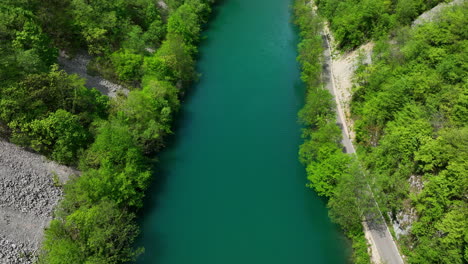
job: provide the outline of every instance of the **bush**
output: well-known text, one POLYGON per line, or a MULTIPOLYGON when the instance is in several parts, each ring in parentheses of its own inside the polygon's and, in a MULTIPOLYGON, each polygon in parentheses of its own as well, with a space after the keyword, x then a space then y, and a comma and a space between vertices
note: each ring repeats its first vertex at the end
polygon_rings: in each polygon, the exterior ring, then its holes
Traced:
POLYGON ((141 67, 143 63, 143 57, 144 56, 132 53, 128 50, 124 50, 122 51, 113 53, 111 56, 111 60, 119 79, 125 82, 128 82, 134 80, 138 80, 142 77, 141 67))
POLYGON ((64 110, 59 109, 55 113, 51 113, 47 118, 35 120, 29 123, 19 124, 19 128, 20 132, 14 131, 12 141, 19 144, 31 146, 35 150, 53 159, 65 164, 75 164, 77 155, 83 151, 90 139, 90 135, 80 123, 78 117, 64 110))

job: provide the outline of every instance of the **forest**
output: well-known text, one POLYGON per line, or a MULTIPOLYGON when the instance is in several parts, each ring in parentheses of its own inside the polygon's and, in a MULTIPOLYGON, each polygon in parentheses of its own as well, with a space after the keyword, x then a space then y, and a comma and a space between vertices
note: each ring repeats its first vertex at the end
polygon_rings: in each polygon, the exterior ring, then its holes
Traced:
MULTIPOLYGON (((298 58, 308 90, 306 105, 299 114, 300 121, 305 125, 304 142, 300 150, 300 159, 306 165, 310 186, 327 199, 331 218, 341 225, 350 238, 355 238, 360 230, 360 217, 368 209, 359 197, 366 197, 362 190, 364 182, 370 183, 380 208, 388 220, 397 221, 397 214, 413 212, 409 232, 399 237, 399 247, 409 263, 468 263, 468 257, 468 188, 468 133, 467 35, 468 29, 466 17, 468 4, 462 4, 444 9, 435 19, 421 25, 411 26, 412 21, 419 15, 442 1, 343 1, 321 0, 316 2, 318 6, 318 16, 308 15, 314 13, 305 1, 296 1, 296 22, 302 32, 298 58), (342 153, 340 143, 341 136, 336 120, 332 98, 329 92, 323 88, 320 78, 321 60, 320 16, 329 23, 341 51, 346 52, 368 41, 376 42, 371 64, 360 62, 355 73, 351 111, 355 126, 358 159, 347 157, 342 153)), ((362 244, 354 242, 354 263, 368 263, 365 250, 356 247, 362 244)))
POLYGON ((464 4, 444 11, 437 20, 416 27, 400 29, 392 42, 384 38, 377 42, 374 52, 372 65, 361 65, 356 76, 356 86, 352 103, 352 112, 356 120, 356 140, 360 146, 362 160, 372 173, 376 191, 379 195, 379 204, 395 219, 397 212, 405 209, 414 208, 418 214, 409 232, 399 240, 409 263, 461 263, 468 262, 468 232, 466 228, 468 216, 468 163, 468 123, 467 48, 466 44, 468 28, 465 15, 468 10, 468 5, 464 4), (423 187, 418 187, 417 182, 421 183, 423 187))
POLYGON ((82 172, 64 186, 64 197, 54 214, 54 218, 46 232, 38 263, 124 263, 134 260, 144 249, 133 249, 133 242, 138 233, 135 217, 152 176, 149 158, 164 147, 165 136, 171 134, 172 121, 180 106, 180 99, 191 82, 197 78, 194 66, 201 29, 208 17, 214 0, 165 1, 161 4, 148 0, 129 1, 119 0, 115 1, 55 0, 48 1, 26 0, 5 0, 0 2, 0 136, 61 163, 76 167, 82 172), (131 88, 129 95, 110 99, 94 89, 84 88, 85 81, 76 75, 70 75, 59 69, 56 62, 60 51, 73 55, 84 50, 93 56, 92 70, 107 78, 131 88))

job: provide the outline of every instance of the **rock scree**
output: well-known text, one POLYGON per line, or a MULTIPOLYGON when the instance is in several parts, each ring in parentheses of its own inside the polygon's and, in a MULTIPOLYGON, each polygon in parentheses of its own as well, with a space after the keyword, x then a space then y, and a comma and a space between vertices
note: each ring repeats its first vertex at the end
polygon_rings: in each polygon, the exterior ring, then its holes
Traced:
POLYGON ((42 241, 44 228, 47 227, 52 217, 52 212, 62 195, 61 185, 66 182, 70 175, 80 173, 73 169, 48 160, 44 156, 29 152, 22 148, 0 139, 0 264, 14 264, 33 263, 37 251, 42 241))

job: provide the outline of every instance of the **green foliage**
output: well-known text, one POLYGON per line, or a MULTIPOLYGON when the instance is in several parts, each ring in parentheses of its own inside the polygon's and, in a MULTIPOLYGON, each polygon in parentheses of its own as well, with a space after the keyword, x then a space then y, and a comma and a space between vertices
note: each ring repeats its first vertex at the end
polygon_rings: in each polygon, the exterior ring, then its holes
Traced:
POLYGON ((44 250, 47 250, 48 254, 42 255, 38 262, 41 263, 54 263, 58 264, 73 263, 97 263, 108 264, 121 263, 134 260, 138 252, 131 249, 136 236, 138 233, 138 228, 134 223, 135 216, 125 210, 121 210, 111 201, 105 199, 90 207, 82 207, 72 213, 63 219, 54 219, 47 230, 44 245, 44 250))
MULTIPOLYGON (((62 136, 66 151, 81 146, 78 131, 95 135, 94 143, 80 156, 79 165, 82 174, 72 179, 64 186, 65 196, 55 213, 55 217, 46 233, 39 263, 86 263, 107 264, 132 262, 141 251, 133 249, 133 242, 138 232, 134 212, 141 208, 145 191, 151 180, 149 165, 144 155, 158 151, 164 144, 164 137, 171 132, 170 128, 174 114, 179 108, 180 86, 195 80, 194 59, 201 26, 210 10, 208 3, 196 0, 183 2, 179 10, 171 10, 168 27, 171 31, 161 45, 166 29, 155 2, 147 0, 132 1, 96 1, 72 0, 70 6, 75 28, 90 52, 97 55, 94 66, 98 69, 113 70, 116 74, 109 74, 128 84, 141 84, 142 88, 131 91, 127 97, 118 97, 111 101, 109 115, 102 114, 101 110, 107 110, 107 102, 90 90, 85 89, 81 80, 54 70, 46 74, 29 76, 25 81, 2 92, 8 96, 0 100, 0 106, 14 106, 6 110, 0 107, 0 117, 8 121, 18 132, 18 138, 27 141, 29 145, 40 147, 52 152, 62 136), (23 107, 29 107, 28 112, 14 111, 23 107), (159 47, 155 54, 146 49, 159 47), (86 101, 94 97, 94 102, 86 101), (89 113, 81 109, 90 109, 89 113)), ((65 156, 60 152, 54 158, 65 156)))
POLYGON ((78 156, 89 144, 92 138, 87 130, 94 120, 106 117, 108 99, 95 90, 88 90, 83 85, 84 81, 75 76, 71 76, 54 68, 48 73, 27 75, 23 81, 18 84, 0 90, 0 123, 6 124, 14 142, 31 148, 53 159, 66 164, 75 164, 78 156))
MULTIPOLYGON (((465 98, 467 93, 466 39, 468 30, 465 17, 468 6, 464 5, 448 8, 441 14, 439 19, 407 30, 397 40, 389 43, 386 39, 376 45, 372 66, 360 66, 357 91, 352 102, 352 111, 357 117, 356 125, 357 139, 363 147, 366 165, 374 176, 373 180, 382 194, 379 203, 384 208, 393 213, 399 211, 406 202, 416 209, 419 218, 413 224, 409 235, 403 239, 407 252, 409 263, 463 263, 468 261, 466 257, 467 244, 466 227, 467 212, 468 176, 468 131, 466 119, 467 106, 465 98), (424 186, 421 191, 407 183, 410 176, 420 179, 424 186)), ((412 9, 404 10, 415 15, 420 8, 420 2, 412 9)), ((400 9, 411 3, 401 3, 400 9)))
POLYGON ((147 31, 142 36, 145 42, 146 43, 151 47, 158 47, 161 43, 166 33, 166 24, 163 24, 163 22, 159 16, 155 20, 151 22, 147 31))
POLYGON ((161 80, 174 82, 181 81, 187 83, 195 79, 194 61, 192 56, 190 47, 186 45, 182 37, 178 35, 169 34, 155 55, 150 57, 146 57, 144 67, 146 75, 155 77, 156 79, 161 80))
POLYGON ((82 43, 76 39, 79 32, 77 28, 73 24, 72 15, 71 0, 50 0, 46 1, 38 0, 28 0, 31 4, 33 8, 32 9, 35 14, 40 25, 44 33, 45 33, 50 37, 53 42, 54 46, 64 49, 71 50, 78 48, 82 43))
POLYGON ((38 24, 36 17, 31 11, 31 6, 23 1, 14 1, 7 0, 0 2, 0 86, 5 82, 13 83, 30 73, 36 73, 48 70, 51 64, 56 61, 57 50, 51 46, 48 36, 43 33, 41 28, 38 24))
POLYGON ((116 52, 111 55, 111 59, 116 72, 120 80, 125 81, 129 81, 141 78, 141 66, 143 62, 143 56, 137 54, 131 53, 128 49, 120 52, 116 52))
POLYGON ((307 165, 307 171, 308 179, 311 183, 309 184, 320 196, 331 197, 333 194, 338 182, 344 175, 349 162, 349 156, 342 153, 341 149, 335 146, 323 145, 317 150, 316 157, 317 155, 316 161, 313 161, 307 165))
POLYGON ((120 109, 119 116, 127 123, 132 134, 132 137, 141 148, 147 153, 155 151, 163 146, 163 137, 171 132, 170 126, 172 122, 172 116, 178 110, 180 103, 178 97, 178 91, 174 86, 169 83, 155 80, 145 82, 143 90, 131 92, 124 104, 120 109))
MULTIPOLYGON (((346 156, 347 160, 342 157, 344 164, 340 165, 342 172, 339 178, 337 178, 336 186, 333 190, 333 192, 327 205, 330 211, 330 216, 334 222, 338 223, 347 233, 350 238, 356 239, 356 235, 362 233, 362 225, 361 223, 365 214, 367 219, 369 219, 374 215, 381 213, 376 213, 375 203, 368 187, 365 175, 356 157, 346 156)), ((346 154, 339 153, 343 156, 346 154)))
POLYGON ((210 10, 208 5, 199 0, 187 0, 170 16, 168 21, 167 28, 168 33, 176 34, 182 36, 185 43, 190 45, 199 41, 199 37, 202 23, 206 15, 210 10))
POLYGON ((116 119, 112 119, 112 120, 104 122, 98 128, 96 140, 87 152, 87 155, 81 160, 82 162, 81 166, 83 169, 90 168, 98 168, 105 161, 120 169, 124 168, 127 155, 130 152, 138 152, 139 149, 135 146, 133 139, 129 130, 128 126, 116 119))
POLYGON ((82 39, 91 54, 102 55, 109 55, 120 47, 131 50, 132 52, 143 53, 146 47, 155 47, 162 39, 165 31, 165 27, 162 23, 160 16, 160 12, 155 1, 146 0, 132 1, 95 1, 71 0, 70 12, 72 14, 74 27, 78 29, 82 39))
POLYGON ((334 119, 334 102, 332 96, 329 91, 319 88, 315 91, 307 94, 305 106, 300 110, 299 114, 299 118, 304 125, 315 127, 318 127, 321 122, 334 119))
POLYGON ((19 50, 30 51, 36 53, 39 58, 43 61, 44 65, 50 65, 56 61, 57 54, 57 50, 55 48, 51 48, 50 45, 51 44, 49 39, 46 35, 42 34, 42 30, 37 24, 30 22, 26 22, 23 27, 24 30, 16 32, 16 36, 12 43, 13 49, 19 50))
MULTIPOLYGON (((301 79, 309 86, 318 87, 320 82, 320 75, 322 68, 322 52, 323 54, 322 39, 320 34, 321 26, 321 22, 318 16, 311 16, 312 9, 310 5, 306 5, 304 1, 296 1, 294 6, 295 20, 295 24, 301 28, 300 34, 301 40, 298 46, 298 52, 299 54, 297 58, 301 66, 301 79)), ((313 100, 312 98, 308 98, 308 100, 313 100)))
POLYGON ((371 264, 370 257, 368 252, 368 248, 369 246, 365 237, 364 233, 362 231, 352 234, 347 235, 352 239, 353 254, 352 259, 353 257, 353 263, 358 264, 371 264))
POLYGON ((328 199, 329 214, 332 220, 340 225, 352 241, 354 250, 352 258, 355 263, 371 263, 367 250, 367 244, 363 234, 361 222, 369 200, 366 182, 364 176, 360 171, 358 163, 353 157, 343 153, 341 143, 342 135, 341 130, 336 123, 335 105, 331 93, 322 87, 321 73, 322 75, 323 46, 321 32, 321 21, 314 13, 308 1, 298 0, 294 3, 295 22, 300 28, 300 42, 298 46, 299 55, 297 59, 301 67, 301 78, 307 86, 307 95, 305 104, 299 113, 299 120, 305 127, 303 131, 304 143, 300 146, 299 155, 300 161, 305 165, 309 182, 307 186, 314 189, 318 194, 328 199))
POLYGON ((67 233, 67 229, 64 229, 60 221, 55 219, 56 220, 52 220, 49 227, 45 233, 45 242, 43 246, 50 253, 46 256, 41 256, 37 263, 44 264, 53 264, 76 263, 84 263, 84 256, 81 254, 80 245, 73 240, 67 233))
POLYGON ((52 113, 46 118, 32 121, 32 122, 19 125, 20 133, 14 132, 12 139, 13 142, 20 142, 24 145, 28 145, 35 150, 60 162, 66 164, 72 164, 80 152, 81 153, 89 140, 90 135, 80 123, 78 117, 64 110, 60 109, 53 113, 52 113))
POLYGON ((148 185, 151 176, 141 151, 134 143, 128 127, 117 120, 113 119, 111 121, 103 122, 100 126, 96 140, 81 161, 82 175, 68 182, 65 186, 65 197, 56 213, 56 218, 52 223, 50 229, 46 230, 46 237, 41 258, 44 263, 69 263, 68 261, 74 260, 78 263, 120 263, 134 260, 138 252, 133 249, 133 242, 138 232, 138 228, 134 221, 135 215, 128 210, 141 207, 145 189, 148 185), (63 252, 67 249, 71 252, 63 252))
POLYGON ((360 45, 364 42, 372 38, 384 36, 391 30, 401 25, 407 25, 413 21, 418 15, 444 1, 442 0, 425 1, 421 0, 400 0, 396 1, 384 0, 347 0, 343 1, 331 0, 318 0, 317 3, 319 12, 330 21, 331 27, 333 31, 340 48, 345 49, 351 49, 360 45))

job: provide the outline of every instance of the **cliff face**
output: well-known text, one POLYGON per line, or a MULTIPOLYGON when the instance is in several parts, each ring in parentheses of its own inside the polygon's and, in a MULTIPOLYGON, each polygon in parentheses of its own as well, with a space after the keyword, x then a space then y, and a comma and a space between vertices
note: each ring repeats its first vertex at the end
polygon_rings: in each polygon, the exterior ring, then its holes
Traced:
POLYGON ((438 5, 430 10, 427 11, 422 14, 416 19, 413 21, 412 26, 420 25, 426 22, 434 21, 437 18, 441 11, 445 9, 446 7, 451 6, 463 4, 467 0, 454 0, 448 3, 442 3, 438 5))

